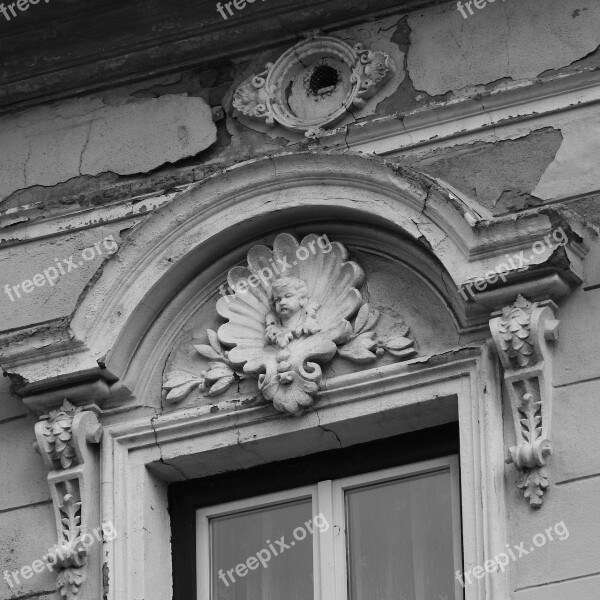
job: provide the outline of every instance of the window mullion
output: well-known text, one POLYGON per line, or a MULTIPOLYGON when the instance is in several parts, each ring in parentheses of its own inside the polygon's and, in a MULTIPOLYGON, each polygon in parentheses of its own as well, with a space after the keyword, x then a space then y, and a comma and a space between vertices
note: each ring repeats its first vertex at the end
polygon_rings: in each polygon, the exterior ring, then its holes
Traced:
POLYGON ((338 600, 336 595, 335 576, 336 565, 335 556, 334 528, 332 480, 318 482, 316 509, 315 514, 324 517, 328 526, 326 530, 319 530, 315 528, 315 584, 318 580, 318 587, 315 585, 315 600, 338 600))
POLYGON ((333 515, 332 513, 331 529, 333 533, 334 580, 334 585, 335 595, 331 596, 336 600, 348 600, 347 550, 346 514, 345 501, 345 491, 340 480, 333 482, 331 493, 333 515))

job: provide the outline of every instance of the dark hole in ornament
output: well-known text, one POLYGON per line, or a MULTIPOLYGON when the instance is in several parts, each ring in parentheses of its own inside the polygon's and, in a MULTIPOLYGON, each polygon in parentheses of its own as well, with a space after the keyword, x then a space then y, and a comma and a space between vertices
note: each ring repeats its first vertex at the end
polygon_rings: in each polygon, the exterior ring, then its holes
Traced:
POLYGON ((310 77, 308 88, 310 95, 321 95, 332 92, 339 82, 339 72, 334 68, 325 64, 321 64, 315 68, 310 77))

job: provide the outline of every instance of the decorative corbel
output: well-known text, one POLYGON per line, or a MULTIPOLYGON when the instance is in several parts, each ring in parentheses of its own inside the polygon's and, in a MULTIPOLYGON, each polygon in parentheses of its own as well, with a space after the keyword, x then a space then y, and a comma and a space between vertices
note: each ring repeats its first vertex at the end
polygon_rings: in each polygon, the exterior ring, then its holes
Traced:
POLYGON ((543 495, 548 486, 547 463, 552 450, 550 439, 550 431, 552 408, 552 351, 548 342, 556 340, 559 321, 555 319, 551 306, 528 302, 523 296, 519 295, 513 304, 502 309, 501 313, 490 321, 490 329, 505 372, 504 377, 511 404, 517 443, 507 451, 506 462, 514 464, 520 474, 518 485, 533 508, 541 508, 543 495))
POLYGON ((44 558, 45 562, 58 572, 57 585, 63 598, 67 600, 76 600, 81 586, 85 580, 91 544, 86 541, 93 536, 88 533, 93 523, 99 522, 99 490, 98 463, 89 444, 98 444, 102 436, 102 428, 93 412, 77 408, 65 400, 61 408, 42 417, 35 427, 37 449, 50 469, 48 480, 53 501, 58 535, 58 542, 44 558))

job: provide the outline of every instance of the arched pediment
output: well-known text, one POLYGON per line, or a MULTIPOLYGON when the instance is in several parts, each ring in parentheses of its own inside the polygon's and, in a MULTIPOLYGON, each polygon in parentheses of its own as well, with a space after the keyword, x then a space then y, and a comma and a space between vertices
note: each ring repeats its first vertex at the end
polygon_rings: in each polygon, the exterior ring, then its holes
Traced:
MULTIPOLYGON (((76 382, 96 376, 103 380, 97 394, 118 402, 120 380, 125 382, 126 396, 134 389, 139 398, 139 381, 152 380, 152 373, 164 368, 164 357, 149 366, 147 348, 155 348, 154 358, 171 348, 192 317, 205 310, 203 319, 210 328, 209 309, 217 317, 213 302, 229 268, 242 264, 251 245, 272 243, 278 233, 290 232, 300 237, 312 232, 347 245, 351 255, 361 255, 368 267, 365 288, 387 269, 386 281, 403 282, 405 287, 390 285, 376 301, 390 304, 392 295, 409 297, 419 285, 428 290, 426 301, 419 302, 421 318, 434 325, 436 318, 447 325, 438 327, 448 346, 461 335, 476 335, 477 327, 487 325, 489 313, 515 295, 510 288, 512 273, 488 285, 482 295, 469 297, 460 288, 492 268, 510 248, 511 254, 529 245, 553 227, 548 215, 482 222, 469 206, 433 181, 380 159, 358 155, 327 155, 309 152, 291 153, 249 161, 218 173, 178 194, 171 203, 152 214, 133 231, 86 292, 70 322, 68 339, 62 341, 62 349, 41 366, 33 359, 18 372, 30 384, 47 379, 76 382)), ((546 296, 565 293, 575 276, 546 266, 535 273, 535 288, 546 296)), ((34 408, 46 401, 31 395, 34 408)), ((30 388, 29 396, 40 388, 30 388)))

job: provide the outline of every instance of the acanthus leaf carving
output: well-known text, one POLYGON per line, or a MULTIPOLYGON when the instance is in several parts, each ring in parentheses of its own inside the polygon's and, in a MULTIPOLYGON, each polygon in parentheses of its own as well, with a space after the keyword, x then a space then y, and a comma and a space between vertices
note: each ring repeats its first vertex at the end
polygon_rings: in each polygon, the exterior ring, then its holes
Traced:
POLYGON ((102 429, 94 413, 74 406, 65 399, 60 409, 52 411, 36 424, 36 448, 42 455, 50 470, 48 481, 52 495, 57 526, 58 540, 43 560, 57 572, 57 586, 62 597, 68 600, 78 600, 80 588, 85 581, 90 549, 83 541, 93 519, 98 518, 98 465, 87 444, 98 444, 102 436, 102 429))
POLYGON ((268 93, 267 80, 268 76, 273 67, 273 63, 265 63, 265 70, 251 78, 250 81, 240 86, 235 90, 233 98, 233 107, 243 114, 256 119, 263 119, 268 125, 273 126, 275 122, 273 115, 268 106, 269 92, 268 93))
POLYGON ((543 501, 543 496, 549 485, 547 469, 548 457, 553 453, 550 439, 550 426, 552 410, 552 354, 548 342, 557 338, 558 321, 550 307, 530 302, 520 294, 513 304, 502 309, 500 315, 490 321, 490 327, 497 350, 505 371, 504 378, 510 399, 517 443, 507 450, 506 462, 514 464, 519 473, 518 487, 533 508, 539 508, 543 501))
POLYGON ((175 371, 168 373, 163 388, 168 389, 167 400, 174 389, 201 387, 211 396, 222 393, 235 382, 250 378, 257 379, 259 392, 280 412, 295 414, 312 405, 322 383, 322 366, 333 359, 336 354, 358 363, 371 363, 386 352, 399 359, 406 359, 415 355, 414 341, 408 337, 408 327, 401 325, 380 338, 375 330, 380 314, 365 303, 359 289, 365 276, 359 265, 348 259, 346 248, 338 242, 329 243, 327 252, 313 249, 322 247, 316 234, 307 235, 300 244, 290 233, 276 236, 272 249, 265 246, 255 246, 248 251, 248 267, 235 267, 230 270, 228 279, 234 293, 217 300, 217 313, 228 321, 216 331, 207 330, 208 343, 193 346, 199 354, 210 361, 201 378, 185 372, 175 371), (292 259, 301 255, 305 258, 300 261, 292 259), (249 280, 256 285, 246 285, 249 280))
POLYGON ((358 108, 362 108, 366 103, 368 99, 372 97, 383 83, 390 75, 393 71, 393 65, 390 57, 383 52, 366 49, 362 44, 355 44, 354 50, 358 58, 351 80, 353 83, 357 83, 358 88, 352 104, 358 108))

